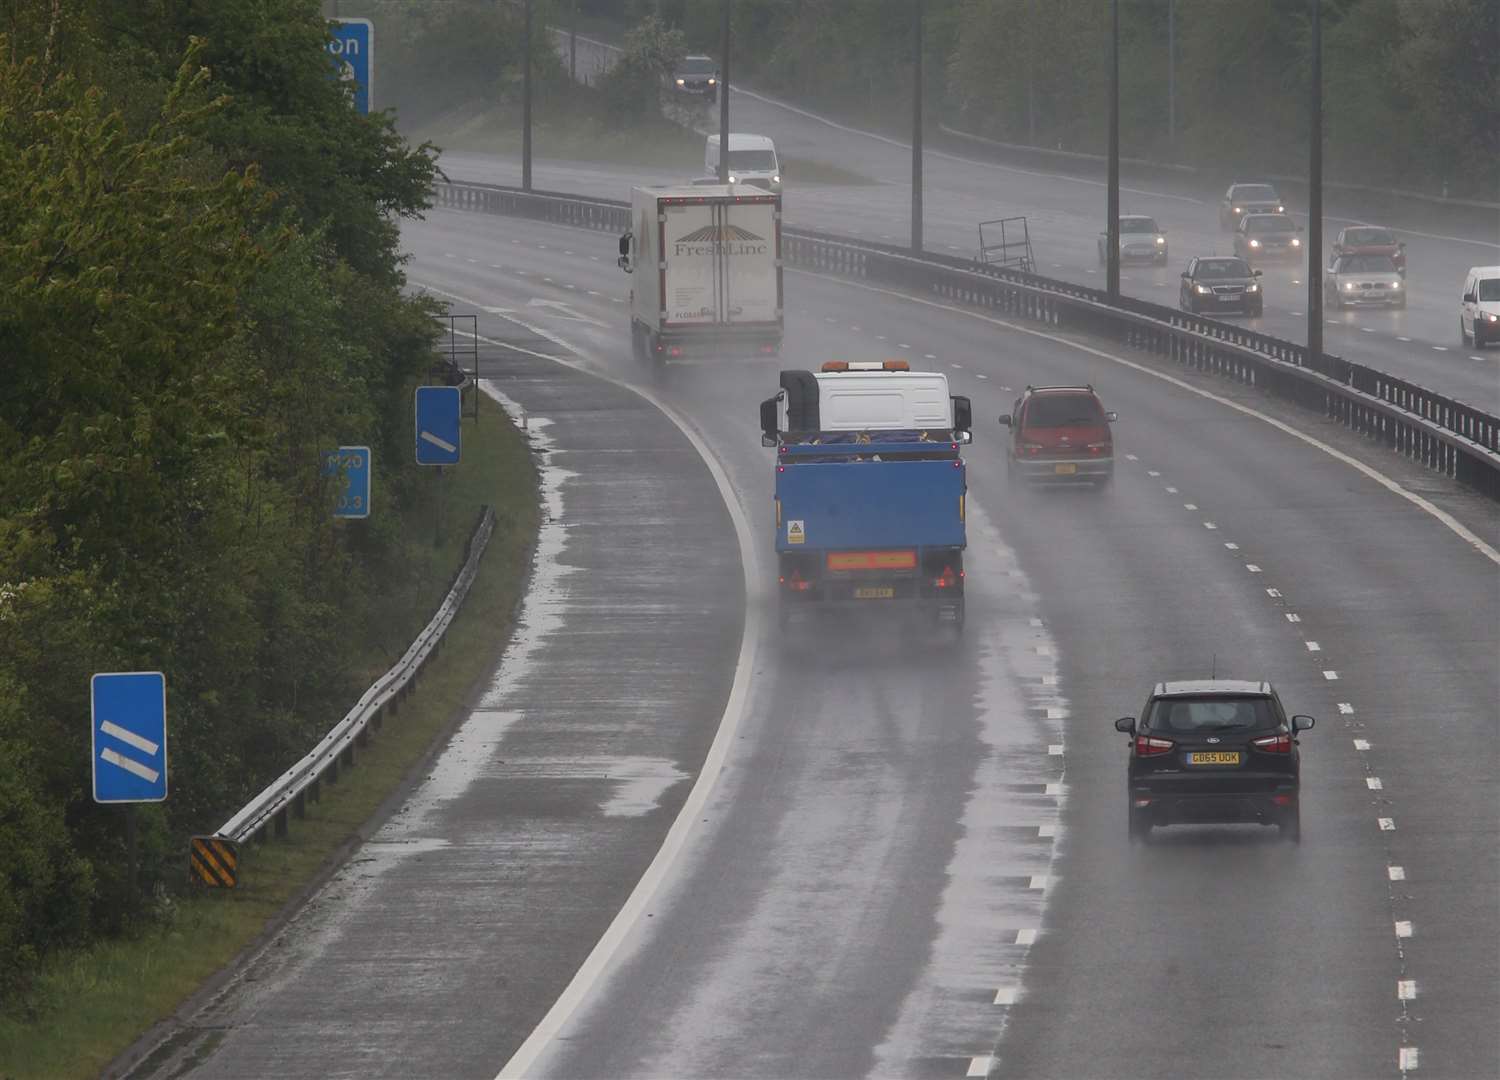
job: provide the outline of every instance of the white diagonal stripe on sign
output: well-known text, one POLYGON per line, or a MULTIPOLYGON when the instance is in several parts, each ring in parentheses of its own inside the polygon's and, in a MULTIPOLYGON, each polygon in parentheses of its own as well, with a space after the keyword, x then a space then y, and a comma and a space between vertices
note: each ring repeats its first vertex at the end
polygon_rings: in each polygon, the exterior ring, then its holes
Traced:
POLYGON ((155 756, 160 745, 110 721, 106 720, 101 723, 100 728, 101 733, 111 736, 143 752, 155 756))
POLYGON ((117 766, 151 783, 155 783, 160 775, 158 771, 121 755, 112 749, 106 749, 100 752, 100 758, 104 761, 117 766))
POLYGON ((422 440, 437 446, 446 451, 451 453, 457 450, 457 446, 427 431, 422 431, 419 437, 422 440))

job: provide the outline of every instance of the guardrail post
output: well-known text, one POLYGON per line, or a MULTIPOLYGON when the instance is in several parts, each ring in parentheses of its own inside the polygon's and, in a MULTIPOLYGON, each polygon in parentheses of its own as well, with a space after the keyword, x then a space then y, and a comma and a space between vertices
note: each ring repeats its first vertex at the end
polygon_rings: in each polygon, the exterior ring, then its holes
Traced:
POLYGON ((283 838, 287 836, 288 832, 288 813, 287 809, 284 805, 274 816, 273 821, 274 835, 279 838, 283 838))
POLYGON ((295 795, 292 802, 292 810, 295 816, 299 819, 305 819, 307 807, 307 788, 295 795))
POLYGON ((336 784, 339 778, 340 760, 339 756, 335 756, 330 759, 322 774, 323 778, 330 784, 336 784))
POLYGON ((343 763, 347 768, 352 768, 355 763, 355 750, 352 742, 346 746, 344 752, 339 756, 343 759, 343 763))

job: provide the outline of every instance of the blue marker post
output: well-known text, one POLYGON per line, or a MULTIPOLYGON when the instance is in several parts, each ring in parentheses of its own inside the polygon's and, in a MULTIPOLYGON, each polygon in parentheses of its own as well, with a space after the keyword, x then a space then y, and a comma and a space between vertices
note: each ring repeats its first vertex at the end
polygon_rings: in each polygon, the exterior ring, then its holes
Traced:
POLYGON ((165 801, 168 791, 165 679, 162 672, 135 672, 127 673, 96 673, 91 680, 91 761, 93 777, 93 798, 100 803, 125 803, 128 859, 128 888, 132 901, 136 895, 137 838, 135 803, 165 801))
POLYGON ((337 450, 323 451, 322 476, 336 478, 337 498, 333 511, 333 517, 360 519, 370 517, 371 510, 373 462, 369 446, 341 446, 337 450))

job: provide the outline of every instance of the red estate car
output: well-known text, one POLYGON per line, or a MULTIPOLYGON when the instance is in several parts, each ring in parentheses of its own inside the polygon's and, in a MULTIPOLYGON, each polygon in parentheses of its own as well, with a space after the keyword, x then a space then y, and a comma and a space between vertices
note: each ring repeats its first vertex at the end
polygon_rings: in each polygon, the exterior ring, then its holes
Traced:
POLYGON ((1406 270, 1405 244, 1397 240, 1389 229, 1376 226, 1349 226, 1339 230, 1330 254, 1335 258, 1346 255, 1387 255, 1391 257, 1398 272, 1404 275, 1406 270))
POLYGON ((1030 482, 1093 482, 1104 488, 1113 480, 1114 462, 1112 436, 1108 425, 1117 419, 1116 413, 1105 410, 1091 385, 1027 387, 1013 407, 1013 413, 1000 416, 999 423, 1012 429, 1012 438, 1007 454, 1007 476, 1030 482))

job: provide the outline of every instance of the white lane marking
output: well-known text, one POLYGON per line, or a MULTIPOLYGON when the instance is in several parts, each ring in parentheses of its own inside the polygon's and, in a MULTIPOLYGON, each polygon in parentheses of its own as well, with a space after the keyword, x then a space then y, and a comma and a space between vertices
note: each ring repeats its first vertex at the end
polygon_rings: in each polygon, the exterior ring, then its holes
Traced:
POLYGON ((1067 711, 1064 707, 1048 706, 1045 713, 1047 719, 1051 720, 1066 719, 1068 715, 1067 711))
POLYGON ((1370 333, 1374 333, 1376 331, 1372 328, 1368 327, 1360 327, 1362 332, 1370 333))
POLYGON ((935 354, 928 353, 924 354, 924 359, 931 360, 936 360, 937 358, 935 354))
POLYGON ((1177 494, 1179 493, 1177 488, 1173 486, 1168 485, 1164 487, 1166 492, 1172 494, 1177 494))
POLYGON ((100 752, 99 756, 101 760, 125 770, 151 783, 155 783, 160 774, 158 771, 120 754, 112 748, 106 748, 100 752))
POLYGON ((1044 792, 1045 795, 1059 797, 1065 795, 1064 785, 1060 782, 1049 782, 1045 785, 1044 792))
POLYGON ((1482 362, 1483 358, 1479 356, 1475 355, 1470 355, 1468 359, 1475 361, 1482 362))
POLYGON ((1366 783, 1368 790, 1383 790, 1383 784, 1381 779, 1377 777, 1366 777, 1366 783))
POLYGON ((501 264, 488 264, 489 268, 499 270, 503 270, 504 266, 501 264))
POLYGON ((990 1055, 980 1055, 972 1058, 965 1075, 970 1078, 977 1077, 987 1077, 994 1066, 994 1057, 990 1055))
POLYGON ((1274 598, 1279 598, 1283 595, 1278 588, 1270 587, 1266 589, 1267 596, 1274 598))
POLYGON ((856 332, 861 332, 861 327, 857 325, 851 325, 850 327, 851 331, 856 332))
POLYGON ((1388 878, 1392 881, 1402 881, 1406 880, 1406 876, 1404 867, 1397 865, 1388 865, 1388 878))
POLYGON ((910 350, 913 347, 909 344, 903 343, 898 343, 898 348, 910 350))
POLYGON ((1253 573, 1262 573, 1262 568, 1256 564, 1252 563, 1246 563, 1245 566, 1248 572, 1253 573))
POLYGON ((1352 715, 1355 711, 1351 703, 1340 702, 1336 704, 1341 715, 1352 715))
POLYGON ((1395 831, 1396 826, 1393 818, 1382 817, 1377 819, 1380 831, 1395 831))
POLYGON ((1155 470, 1148 470, 1148 476, 1155 478, 1161 475, 1159 471, 1155 470))
POLYGON ((1239 550, 1239 545, 1234 542, 1225 542, 1224 547, 1228 550, 1235 551, 1239 550))
POLYGON ((1353 740, 1354 749, 1359 752, 1367 752, 1371 749, 1372 745, 1368 740, 1357 738, 1353 740))
POLYGON ((1138 461, 1138 456, 1132 453, 1128 453, 1124 456, 1126 456, 1127 460, 1134 461, 1138 461))
POLYGON ((885 335, 876 335, 876 340, 883 341, 887 340, 885 335))
POLYGON ((1049 887, 1050 881, 1050 875, 1043 874, 1041 875, 1031 875, 1029 883, 1029 888, 1033 890, 1040 890, 1044 891, 1049 887))
POLYGON ((101 722, 100 729, 101 733, 111 736, 151 756, 155 756, 159 748, 159 744, 120 726, 109 720, 101 722))
MULTIPOLYGON (((1285 422, 1245 405, 1191 384, 1185 380, 1105 351, 1040 330, 948 304, 873 285, 823 276, 823 280, 836 282, 847 287, 901 298, 911 303, 935 308, 1043 339, 1093 355, 1160 380, 1244 415, 1257 419, 1322 452, 1360 473, 1433 517, 1495 564, 1500 566, 1500 552, 1447 512, 1371 467, 1285 422)), ((794 274, 813 274, 809 271, 792 270, 794 274)))
POLYGON ((1398 1000, 1413 1000, 1417 995, 1416 983, 1415 980, 1398 980, 1397 987, 1397 994, 1398 1000))
POLYGON ((1191 503, 1184 503, 1184 509, 1191 511, 1196 511, 1199 507, 1195 504, 1191 503))
POLYGON ((1397 920, 1394 923, 1395 936, 1399 938, 1409 938, 1413 936, 1413 922, 1405 920, 1397 920))
POLYGON ((1028 946, 1035 943, 1038 935, 1038 930, 1031 928, 1018 930, 1015 939, 1015 944, 1023 946, 1028 946))
POLYGON ((1063 756, 1064 752, 1064 744, 1049 744, 1048 749, 1049 756, 1063 756))
POLYGON ((479 260, 474 258, 466 257, 464 261, 470 264, 477 264, 479 260))
POLYGON ((1339 676, 1337 670, 1324 670, 1322 673, 1326 681, 1339 681, 1339 676))
POLYGON ((993 1004, 1010 1006, 1016 1003, 1018 996, 1018 989, 1013 987, 997 988, 994 999, 993 1004))
POLYGON ((983 380, 987 380, 989 377, 988 375, 981 373, 976 373, 976 378, 983 380))
POLYGON ((1300 615, 1295 613, 1286 613, 1285 618, 1292 623, 1300 623, 1301 619, 1300 615))
POLYGON ((1049 645, 1041 644, 1034 647, 1035 652, 1040 656, 1049 656, 1053 655, 1053 651, 1049 645))
POLYGON ((1321 647, 1320 642, 1309 640, 1304 642, 1308 652, 1321 652, 1321 647))
POLYGON ((423 431, 419 433, 419 439, 423 441, 436 446, 449 453, 453 453, 458 449, 457 445, 427 431, 423 431))
POLYGON ((1432 348, 1435 351, 1441 351, 1445 352, 1450 350, 1445 346, 1433 345, 1432 348))
POLYGON ((1054 686, 1058 685, 1058 680, 1056 675, 1041 675, 1041 682, 1043 686, 1054 686))
POLYGON ((1402 1073, 1417 1070, 1419 1063, 1419 1048, 1412 1046, 1404 1046, 1398 1049, 1398 1068, 1402 1073))
MULTIPOLYGON (((497 1075, 496 1080, 524 1077, 598 982, 684 848, 720 776, 745 711, 761 627, 759 606, 747 602, 740 646, 730 691, 716 732, 698 776, 658 850, 627 899, 557 1000, 497 1075)), ((576 359, 550 357, 514 346, 509 348, 568 366, 632 392, 658 408, 685 436, 707 466, 734 525, 742 564, 742 586, 748 599, 752 592, 756 571, 753 553, 757 550, 748 521, 721 463, 692 426, 671 407, 647 390, 633 386, 584 365, 588 354, 550 331, 524 323, 512 316, 501 316, 570 352, 576 359)), ((476 300, 433 287, 418 286, 478 308, 476 300)))
POLYGON ((1411 337, 1397 336, 1396 340, 1404 343, 1408 343, 1412 341, 1411 337))
POLYGON ((1038 837, 1043 839, 1056 837, 1056 825, 1038 825, 1038 837))
POLYGON ((1043 620, 1037 617, 1031 617, 1029 620, 1029 624, 1034 627, 1041 627, 1044 625, 1043 620))

